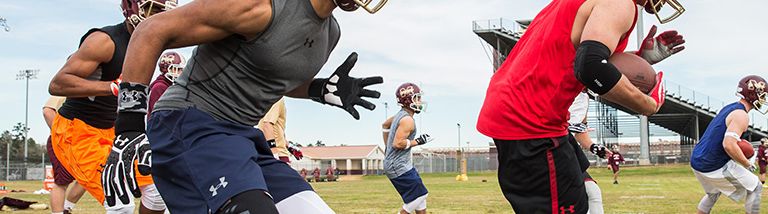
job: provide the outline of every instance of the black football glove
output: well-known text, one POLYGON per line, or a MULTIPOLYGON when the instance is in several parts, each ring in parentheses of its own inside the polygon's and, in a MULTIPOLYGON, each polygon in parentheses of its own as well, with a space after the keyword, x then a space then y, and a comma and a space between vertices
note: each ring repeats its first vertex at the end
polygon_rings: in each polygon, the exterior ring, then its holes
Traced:
POLYGON ((414 140, 416 141, 418 145, 423 145, 434 140, 431 136, 427 134, 423 134, 414 140))
POLYGON ((107 210, 119 210, 122 208, 127 208, 131 210, 135 206, 134 199, 141 196, 140 189, 136 180, 136 171, 133 164, 137 159, 139 168, 142 174, 149 174, 151 162, 151 153, 145 131, 144 118, 147 110, 148 88, 146 85, 142 84, 123 82, 119 84, 120 90, 118 96, 118 114, 115 124, 115 131, 116 137, 101 174, 101 180, 105 197, 104 205, 107 210))
POLYGON ((136 172, 132 162, 136 159, 136 151, 141 141, 146 141, 146 134, 134 131, 123 133, 116 137, 102 172, 101 180, 105 197, 104 206, 110 208, 116 208, 130 206, 134 206, 134 198, 142 196, 136 178, 136 172))
POLYGON ((349 77, 349 73, 357 61, 357 53, 353 52, 348 57, 343 64, 339 66, 329 78, 319 78, 314 80, 311 84, 308 93, 310 98, 314 101, 338 107, 343 109, 352 115, 356 119, 360 118, 358 111, 354 107, 359 105, 366 109, 371 110, 375 109, 375 105, 368 101, 362 99, 362 97, 379 98, 381 94, 377 91, 365 89, 366 86, 383 83, 383 78, 379 76, 362 78, 349 77))
POLYGON ((606 147, 602 145, 596 144, 598 143, 593 143, 590 147, 590 152, 594 154, 601 158, 605 159, 607 151, 606 147))

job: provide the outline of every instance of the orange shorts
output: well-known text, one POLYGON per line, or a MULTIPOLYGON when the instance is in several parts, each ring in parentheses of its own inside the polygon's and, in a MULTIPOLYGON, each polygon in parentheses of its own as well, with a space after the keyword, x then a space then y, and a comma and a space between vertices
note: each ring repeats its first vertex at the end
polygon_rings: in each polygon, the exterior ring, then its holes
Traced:
MULTIPOLYGON (((57 115, 52 124, 51 136, 52 146, 55 154, 63 166, 70 172, 77 182, 81 185, 96 199, 102 204, 104 200, 104 195, 101 182, 101 173, 107 157, 110 153, 114 137, 114 128, 106 129, 101 129, 93 127, 78 119, 70 120, 59 115, 57 115)), ((153 184, 151 176, 143 176, 137 173, 137 183, 142 186, 153 184)))

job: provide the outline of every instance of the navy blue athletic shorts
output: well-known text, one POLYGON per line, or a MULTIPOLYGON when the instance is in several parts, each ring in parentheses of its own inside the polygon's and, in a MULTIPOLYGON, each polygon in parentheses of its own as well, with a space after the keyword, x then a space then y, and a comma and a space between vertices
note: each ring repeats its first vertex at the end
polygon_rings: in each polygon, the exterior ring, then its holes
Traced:
POLYGON ((159 111, 152 113, 148 125, 147 133, 153 153, 152 175, 156 186, 170 211, 174 213, 214 213, 229 199, 242 192, 255 189, 267 191, 273 198, 276 203, 296 193, 313 190, 309 184, 301 178, 299 174, 284 162, 275 159, 261 131, 253 127, 215 119, 208 114, 194 108, 188 108, 183 110, 159 111))
POLYGON ((397 177, 390 180, 393 185, 401 196, 403 200, 406 204, 411 202, 417 198, 427 194, 428 192, 415 168, 412 169, 401 175, 397 177))

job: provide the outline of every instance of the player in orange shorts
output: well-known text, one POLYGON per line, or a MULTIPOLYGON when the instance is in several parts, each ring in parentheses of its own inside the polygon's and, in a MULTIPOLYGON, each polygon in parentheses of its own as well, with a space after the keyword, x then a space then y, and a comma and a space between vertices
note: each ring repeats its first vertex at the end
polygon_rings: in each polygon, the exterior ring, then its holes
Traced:
MULTIPOLYGON (((107 213, 133 213, 135 208, 133 203, 115 207, 115 200, 134 200, 130 198, 105 197, 101 179, 101 175, 115 137, 114 125, 117 114, 117 86, 121 74, 125 54, 132 32, 138 24, 149 16, 175 7, 177 0, 123 0, 121 6, 126 20, 118 24, 89 30, 81 39, 79 48, 66 62, 53 78, 49 87, 49 92, 54 95, 67 97, 52 124, 51 137, 53 150, 66 170, 96 199, 105 206, 107 213)), ((138 175, 134 183, 142 193, 139 213, 163 213, 166 207, 150 176, 138 175)))

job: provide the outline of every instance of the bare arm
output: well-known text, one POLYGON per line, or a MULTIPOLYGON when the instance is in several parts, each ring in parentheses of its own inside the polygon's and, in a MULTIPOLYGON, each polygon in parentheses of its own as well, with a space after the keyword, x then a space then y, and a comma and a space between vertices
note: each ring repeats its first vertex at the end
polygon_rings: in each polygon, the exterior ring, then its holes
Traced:
MULTIPOLYGON (((628 35, 624 35, 632 26, 635 14, 635 4, 631 1, 598 0, 595 4, 584 27, 581 37, 581 42, 590 40, 597 41, 607 46, 612 53, 614 52, 618 43, 623 37, 628 35)), ((644 115, 651 115, 659 109, 653 99, 643 93, 632 84, 623 74, 618 83, 609 91, 601 96, 602 97, 619 104, 644 115)))
POLYGON ((90 80, 86 79, 94 73, 100 64, 111 60, 115 48, 114 44, 108 35, 102 32, 97 31, 90 34, 83 42, 78 50, 70 56, 64 65, 51 80, 49 87, 49 92, 51 95, 71 97, 106 96, 112 95, 110 87, 110 81, 106 81, 90 80))
POLYGON ((276 136, 274 134, 274 132, 273 123, 268 121, 262 121, 259 125, 260 129, 262 130, 266 140, 272 140, 276 139, 276 136))
POLYGON ((393 130, 389 130, 391 126, 392 122, 392 121, 394 117, 390 117, 383 123, 382 124, 382 129, 383 139, 385 147, 386 148, 388 137, 389 133, 393 130))
POLYGON ((300 98, 304 99, 309 98, 308 92, 309 90, 309 86, 312 84, 310 83, 314 80, 312 80, 305 82, 305 83, 293 90, 287 93, 286 96, 294 98, 300 98))
POLYGON ((49 129, 51 128, 52 124, 53 121, 56 115, 56 110, 52 108, 48 107, 43 107, 43 116, 46 123, 49 129))
POLYGON ((406 149, 406 147, 412 147, 418 145, 416 141, 411 140, 407 139, 410 134, 415 128, 415 122, 412 117, 406 116, 401 119, 398 123, 399 123, 398 127, 396 131, 395 138, 393 141, 393 147, 397 149, 406 149))
MULTIPOLYGON (((726 120, 726 124, 727 128, 726 132, 731 132, 741 136, 743 132, 747 129, 749 122, 748 114, 744 111, 738 110, 732 112, 727 116, 726 120)), ((737 143, 737 142, 741 140, 734 137, 725 136, 723 140, 723 146, 727 154, 735 161, 748 168, 751 165, 749 161, 741 151, 737 143)))
POLYGON ((271 19, 271 2, 267 0, 196 0, 178 8, 152 16, 140 24, 133 34, 127 51, 123 73, 123 81, 148 84, 152 76, 155 64, 163 49, 190 46, 219 40, 231 35, 236 34, 249 40, 265 29, 271 19))

